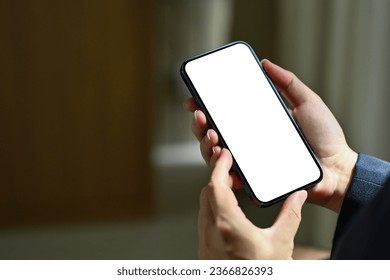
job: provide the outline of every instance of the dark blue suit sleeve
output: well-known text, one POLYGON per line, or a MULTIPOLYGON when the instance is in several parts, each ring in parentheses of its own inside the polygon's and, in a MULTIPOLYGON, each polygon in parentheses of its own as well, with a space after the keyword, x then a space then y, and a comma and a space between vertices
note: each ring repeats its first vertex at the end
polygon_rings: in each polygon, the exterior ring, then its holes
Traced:
MULTIPOLYGON (((390 250, 386 257, 382 255, 384 248, 379 245, 374 246, 379 240, 378 238, 384 234, 389 227, 388 222, 390 219, 390 187, 386 187, 390 184, 390 163, 364 154, 359 154, 350 186, 348 190, 341 209, 337 224, 334 238, 331 258, 338 259, 370 259, 385 258, 390 257, 390 250), (387 219, 385 223, 382 220, 387 219)), ((389 243, 388 234, 385 240, 379 241, 389 243)))

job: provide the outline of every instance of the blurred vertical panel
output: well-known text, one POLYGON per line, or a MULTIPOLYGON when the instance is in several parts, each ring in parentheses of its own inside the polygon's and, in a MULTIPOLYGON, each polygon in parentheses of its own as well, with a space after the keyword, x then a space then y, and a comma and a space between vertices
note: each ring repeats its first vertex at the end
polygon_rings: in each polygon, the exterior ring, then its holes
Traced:
POLYGON ((44 1, 6 1, 0 4, 0 226, 49 223, 146 216, 152 209, 149 160, 152 83, 152 1, 44 1))
POLYGON ((278 18, 278 1, 272 1, 262 0, 260 1, 234 1, 234 23, 232 29, 232 40, 243 40, 248 42, 256 52, 260 59, 267 58, 273 61, 278 61, 277 44, 277 31, 279 26, 280 18, 278 18))

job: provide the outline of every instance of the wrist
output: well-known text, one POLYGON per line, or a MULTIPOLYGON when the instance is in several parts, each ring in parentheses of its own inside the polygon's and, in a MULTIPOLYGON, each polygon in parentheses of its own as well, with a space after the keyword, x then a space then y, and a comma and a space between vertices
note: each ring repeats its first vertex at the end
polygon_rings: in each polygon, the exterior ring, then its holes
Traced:
POLYGON ((328 208, 338 213, 340 212, 344 199, 349 188, 350 187, 355 168, 356 163, 358 158, 358 154, 349 147, 347 146, 344 150, 339 156, 333 167, 335 175, 337 179, 337 183, 334 192, 333 196, 328 206, 328 208))

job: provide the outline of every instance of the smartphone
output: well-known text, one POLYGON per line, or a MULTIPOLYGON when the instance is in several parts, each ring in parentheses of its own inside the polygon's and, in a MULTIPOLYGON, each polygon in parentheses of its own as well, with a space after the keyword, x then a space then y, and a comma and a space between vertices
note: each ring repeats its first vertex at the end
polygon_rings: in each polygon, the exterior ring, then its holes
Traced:
POLYGON ((285 198, 294 191, 305 189, 318 183, 322 178, 322 169, 307 141, 292 117, 277 90, 265 73, 259 60, 253 50, 246 42, 239 41, 231 43, 189 59, 183 62, 180 72, 184 81, 195 100, 206 116, 210 125, 218 134, 221 146, 228 148, 233 156, 233 169, 239 173, 250 196, 260 207, 267 207, 285 198))

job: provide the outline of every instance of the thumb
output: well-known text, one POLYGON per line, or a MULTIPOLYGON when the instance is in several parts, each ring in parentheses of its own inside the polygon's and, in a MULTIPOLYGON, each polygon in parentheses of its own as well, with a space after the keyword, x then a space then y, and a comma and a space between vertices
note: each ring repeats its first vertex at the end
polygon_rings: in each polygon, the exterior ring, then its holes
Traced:
POLYGON ((294 238, 297 231, 299 227, 301 220, 301 213, 302 207, 307 197, 307 193, 305 190, 296 192, 289 196, 283 204, 278 216, 272 228, 277 234, 281 234, 288 238, 294 238))

